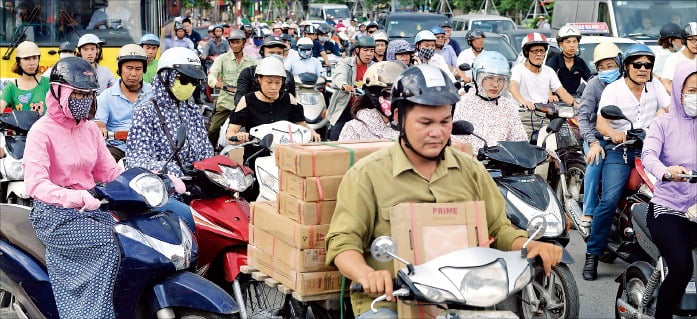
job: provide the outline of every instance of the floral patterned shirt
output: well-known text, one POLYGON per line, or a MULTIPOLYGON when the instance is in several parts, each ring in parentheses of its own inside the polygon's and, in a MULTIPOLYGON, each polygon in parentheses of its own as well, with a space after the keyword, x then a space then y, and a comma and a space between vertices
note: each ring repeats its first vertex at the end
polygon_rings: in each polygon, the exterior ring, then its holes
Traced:
POLYGON ((376 109, 360 109, 357 113, 355 118, 346 123, 343 127, 338 140, 341 141, 353 141, 372 140, 385 139, 396 140, 400 132, 391 127, 390 123, 385 123, 382 118, 380 112, 376 109))
MULTIPOLYGON (((475 134, 485 139, 489 146, 496 145, 498 141, 527 141, 528 137, 524 129, 518 114, 518 105, 513 99, 503 96, 498 99, 498 104, 494 101, 487 101, 474 94, 475 90, 471 90, 461 98, 455 107, 453 121, 466 120, 473 124, 475 134)), ((453 135, 452 137, 453 141, 472 144, 473 154, 477 154, 479 149, 483 147, 484 143, 479 139, 473 136, 453 135)))

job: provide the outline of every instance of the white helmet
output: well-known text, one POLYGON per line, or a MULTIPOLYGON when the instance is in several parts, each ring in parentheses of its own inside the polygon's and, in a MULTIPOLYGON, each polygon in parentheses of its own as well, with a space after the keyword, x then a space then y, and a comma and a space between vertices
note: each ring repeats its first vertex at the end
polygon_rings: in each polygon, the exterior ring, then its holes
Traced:
POLYGON ((382 41, 389 42, 389 40, 386 32, 382 30, 378 30, 373 33, 372 36, 375 41, 382 41))
POLYGON ((173 47, 163 52, 159 60, 157 68, 158 73, 164 69, 173 69, 185 75, 195 79, 201 80, 205 79, 206 76, 202 69, 200 60, 196 54, 190 49, 182 47, 173 47))
POLYGON ((16 57, 19 58, 24 58, 32 56, 39 56, 41 55, 39 47, 33 42, 29 41, 23 41, 17 46, 16 51, 16 57))
POLYGON ((90 33, 87 34, 85 34, 79 38, 77 46, 78 49, 87 44, 94 44, 98 46, 102 44, 104 42, 95 35, 90 33))
POLYGON ((561 27, 558 32, 557 35, 556 39, 558 44, 560 44, 567 38, 572 37, 576 37, 578 41, 580 41, 582 36, 581 35, 580 31, 575 27, 567 24, 561 27))
POLYGON ((422 30, 416 34, 414 43, 415 45, 422 41, 436 41, 436 37, 435 36, 431 31, 427 30, 422 30))
POLYGON ((306 37, 301 37, 303 38, 298 39, 297 43, 297 47, 299 47, 305 45, 313 46, 313 42, 310 38, 306 37))
POLYGON ((258 64, 255 71, 255 76, 279 76, 285 78, 286 74, 284 64, 280 58, 276 56, 270 56, 262 59, 258 64))

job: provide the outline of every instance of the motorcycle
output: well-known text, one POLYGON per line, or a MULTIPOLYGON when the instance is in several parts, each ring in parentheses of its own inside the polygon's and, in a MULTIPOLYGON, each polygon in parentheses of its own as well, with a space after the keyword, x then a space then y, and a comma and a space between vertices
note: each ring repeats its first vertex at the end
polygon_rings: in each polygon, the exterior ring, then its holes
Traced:
MULTIPOLYGON (((198 244, 184 222, 171 212, 152 212, 152 208, 164 206, 168 199, 167 191, 174 188, 161 178, 142 168, 130 168, 113 181, 95 186, 96 197, 102 200, 102 208, 111 212, 116 222, 113 230, 120 255, 114 290, 113 303, 117 318, 187 318, 192 317, 215 318, 232 318, 239 310, 238 304, 222 289, 192 272, 198 257, 198 244)), ((36 236, 28 217, 31 208, 12 204, 0 204, 3 221, 0 225, 0 299, 0 305, 7 308, 20 318, 59 318, 45 263, 45 246, 36 236)), ((177 134, 177 145, 179 150, 184 143, 184 134, 177 134)))
MULTIPOLYGON (((499 141, 497 146, 488 146, 484 139, 474 134, 472 124, 466 121, 455 121, 453 125, 453 135, 472 135, 484 141, 484 146, 479 151, 477 158, 483 162, 504 198, 506 214, 515 227, 526 230, 534 216, 545 216, 547 227, 540 240, 560 245, 566 247, 569 241, 568 227, 563 208, 553 190, 542 177, 531 172, 539 165, 547 160, 548 154, 546 150, 524 141, 516 142, 499 141)), ((541 267, 534 267, 533 279, 535 283, 532 289, 525 289, 519 301, 525 318, 537 318, 540 314, 556 318, 577 318, 579 313, 579 298, 577 285, 572 274, 567 265, 574 262, 570 254, 564 249, 562 261, 548 278, 541 267)))
POLYGON ((312 73, 302 73, 295 76, 296 90, 297 97, 304 110, 305 120, 309 127, 316 131, 327 126, 328 122, 326 118, 326 105, 323 93, 327 82, 325 78, 312 73))
POLYGON ((0 114, 0 148, 4 149, 6 156, 0 159, 0 189, 1 201, 27 206, 31 206, 32 200, 26 193, 24 181, 24 171, 22 165, 22 160, 26 143, 27 134, 32 125, 38 120, 40 116, 38 112, 32 111, 27 111, 13 110, 12 112, 0 114))
MULTIPOLYGON (((527 260, 527 246, 529 242, 543 235, 547 224, 544 217, 537 216, 530 220, 528 231, 531 237, 525 242, 522 250, 505 252, 490 248, 478 247, 460 249, 433 259, 423 264, 413 265, 396 254, 396 243, 391 237, 383 236, 376 238, 371 245, 371 255, 380 262, 387 262, 396 259, 407 266, 397 271, 392 296, 404 301, 416 301, 447 306, 448 310, 438 314, 436 318, 448 319, 471 318, 519 318, 510 310, 503 310, 498 304, 517 297, 519 292, 532 289, 534 274, 533 264, 536 260, 527 260)), ((373 299, 371 310, 376 313, 375 303, 386 300, 386 294, 373 299)), ((354 282, 349 286, 352 291, 363 292, 363 286, 354 282)))
MULTIPOLYGON (((642 260, 631 263, 615 281, 619 284, 615 304, 615 315, 616 319, 645 318, 652 318, 655 313, 655 304, 659 288, 669 270, 664 264, 657 247, 653 242, 649 230, 646 225, 647 203, 636 203, 631 209, 631 223, 633 227, 633 233, 639 244, 649 257, 649 260, 642 260)), ((689 317, 697 316, 697 292, 695 288, 697 284, 697 263, 695 263, 690 281, 679 303, 674 315, 689 317)), ((690 240, 693 260, 697 260, 697 234, 691 234, 690 240)), ((680 174, 679 177, 687 178, 690 183, 697 183, 697 171, 693 171, 689 174, 680 174)))
POLYGON ((583 180, 586 168, 585 157, 583 153, 582 141, 573 108, 561 102, 547 104, 535 103, 536 112, 543 114, 550 122, 540 128, 537 137, 537 145, 548 150, 552 151, 556 154, 555 165, 550 165, 548 161, 536 167, 535 173, 546 179, 552 186, 559 200, 562 204, 574 227, 585 240, 590 234, 589 228, 581 226, 583 195, 583 180))

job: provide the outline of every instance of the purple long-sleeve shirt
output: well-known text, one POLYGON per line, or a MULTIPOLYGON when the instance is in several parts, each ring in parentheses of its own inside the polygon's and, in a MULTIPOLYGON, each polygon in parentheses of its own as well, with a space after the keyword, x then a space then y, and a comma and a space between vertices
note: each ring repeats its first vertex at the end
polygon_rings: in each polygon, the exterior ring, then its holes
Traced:
POLYGON ((697 170, 697 117, 690 117, 685 113, 681 97, 682 87, 687 77, 697 72, 697 65, 692 61, 685 61, 677 67, 672 84, 672 98, 669 114, 655 117, 648 130, 642 152, 642 159, 644 167, 659 179, 656 184, 652 202, 684 213, 690 206, 697 204, 697 184, 682 182, 661 181, 661 178, 670 166, 680 165, 690 170, 697 170))

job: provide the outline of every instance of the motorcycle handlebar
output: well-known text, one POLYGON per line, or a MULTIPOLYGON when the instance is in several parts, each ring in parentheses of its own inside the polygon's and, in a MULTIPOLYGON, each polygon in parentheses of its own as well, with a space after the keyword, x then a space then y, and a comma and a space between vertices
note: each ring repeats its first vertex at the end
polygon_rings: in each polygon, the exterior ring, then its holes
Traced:
MULTIPOLYGON (((352 282, 349 287, 349 290, 352 292, 364 292, 364 288, 363 288, 362 284, 361 284, 357 282, 352 282)), ((393 281, 393 289, 397 290, 400 286, 396 279, 394 280, 393 281)))

